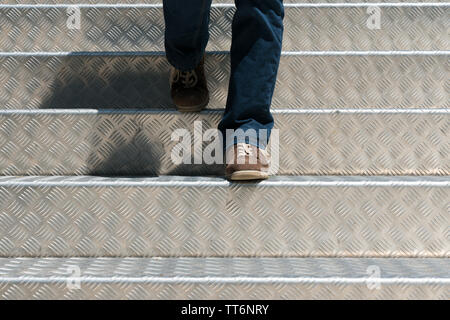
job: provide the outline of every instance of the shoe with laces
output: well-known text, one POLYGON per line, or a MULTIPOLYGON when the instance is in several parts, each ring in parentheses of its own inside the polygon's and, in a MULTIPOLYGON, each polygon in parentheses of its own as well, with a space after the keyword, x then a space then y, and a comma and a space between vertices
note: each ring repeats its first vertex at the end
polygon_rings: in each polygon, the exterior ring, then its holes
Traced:
POLYGON ((204 57, 195 69, 188 71, 182 71, 172 67, 170 75, 170 80, 171 96, 174 103, 180 112, 198 112, 205 108, 209 101, 209 94, 207 86, 207 83, 204 71, 204 57))
POLYGON ((243 143, 239 143, 226 149, 226 177, 230 180, 259 180, 266 179, 269 177, 268 170, 269 172, 270 155, 264 150, 252 145, 243 143))

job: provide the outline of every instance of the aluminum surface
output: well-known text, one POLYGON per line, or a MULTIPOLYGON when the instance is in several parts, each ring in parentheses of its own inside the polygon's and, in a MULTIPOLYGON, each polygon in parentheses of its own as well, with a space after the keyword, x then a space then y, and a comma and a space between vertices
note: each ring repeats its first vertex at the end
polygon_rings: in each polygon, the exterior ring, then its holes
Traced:
POLYGON ((221 178, 198 175, 223 175, 223 166, 190 165, 176 166, 170 160, 172 130, 179 128, 193 129, 193 122, 202 119, 204 130, 217 125, 226 100, 229 72, 230 25, 234 9, 230 0, 217 0, 212 10, 210 50, 206 62, 213 111, 187 116, 173 111, 168 92, 168 64, 163 55, 163 24, 161 0, 84 0, 81 5, 81 30, 67 30, 67 4, 80 4, 73 0, 3 0, 0 6, 0 175, 47 175, 51 176, 0 176, 0 258, 0 292, 0 299, 435 299, 450 300, 450 88, 449 1, 411 0, 285 0, 286 8, 284 48, 273 106, 281 141, 280 175, 260 183, 233 184, 221 178), (381 9, 381 30, 367 28, 367 7, 373 3, 381 9), (81 290, 68 290, 74 268, 79 268, 81 290), (82 176, 91 175, 128 175, 124 177, 82 176), (380 271, 381 278, 373 278, 373 271, 380 271))
MULTIPOLYGON (((273 109, 282 108, 434 108, 450 107, 450 94, 448 76, 450 65, 449 55, 438 52, 434 54, 381 52, 341 53, 318 52, 320 53, 286 54, 282 57, 273 104, 273 109)), ((169 66, 164 56, 156 53, 129 55, 117 55, 113 53, 106 57, 100 53, 93 55, 24 54, 0 53, 0 109, 92 108, 174 108, 170 100, 168 76, 169 66)), ((224 108, 227 94, 229 73, 229 54, 209 54, 206 60, 206 69, 211 95, 210 108, 224 108)))
MULTIPOLYGON (((221 175, 224 171, 222 165, 190 164, 175 164, 170 157, 174 149, 179 142, 170 138, 175 129, 186 129, 194 140, 194 123, 200 120, 204 132, 211 127, 215 129, 223 113, 215 110, 198 114, 182 114, 177 112, 126 110, 44 110, 28 111, 12 110, 0 112, 0 175, 221 175)), ((418 110, 281 110, 274 112, 276 127, 279 131, 279 175, 450 175, 450 169, 450 113, 450 109, 418 110)))
POLYGON ((209 256, 272 257, 450 257, 449 221, 450 179, 445 177, 275 177, 265 182, 248 184, 232 184, 220 178, 178 177, 142 178, 63 177, 0 177, 0 196, 2 203, 0 214, 0 256, 9 257, 37 256, 82 257, 121 256, 125 257, 178 256, 205 257, 209 256))
POLYGON ((176 258, 138 259, 110 259, 106 258, 94 259, 25 259, 0 259, 0 298, 5 299, 179 299, 363 299, 449 299, 450 271, 449 259, 287 259, 236 258, 222 259, 209 258, 203 259, 176 258), (75 278, 69 278, 72 274, 70 267, 80 268, 80 289, 70 288, 67 283, 74 284, 75 278), (375 278, 368 270, 375 267, 381 273, 375 278))
MULTIPOLYGON (((379 30, 367 27, 368 14, 366 5, 362 4, 358 7, 319 7, 287 6, 284 23, 285 29, 283 44, 283 51, 391 51, 450 50, 450 39, 447 32, 450 27, 450 5, 440 4, 426 7, 418 6, 380 7, 381 22, 379 30)), ((68 16, 67 7, 7 7, 0 5, 0 52, 43 51, 164 51, 164 23, 162 7, 113 7, 93 6, 80 8, 80 29, 71 29, 67 26, 68 16)), ((229 50, 231 42, 231 24, 234 12, 234 6, 213 6, 211 13, 209 51, 220 51, 229 50)))

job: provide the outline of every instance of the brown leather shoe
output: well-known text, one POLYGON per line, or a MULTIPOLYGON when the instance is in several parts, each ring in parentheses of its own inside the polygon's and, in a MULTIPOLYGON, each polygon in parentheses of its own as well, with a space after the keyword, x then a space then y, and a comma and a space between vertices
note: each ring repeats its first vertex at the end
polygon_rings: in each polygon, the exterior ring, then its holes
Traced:
POLYGON ((188 71, 181 71, 173 67, 171 68, 170 78, 171 96, 174 103, 180 112, 198 112, 205 108, 209 101, 209 94, 207 86, 207 83, 204 71, 204 57, 195 69, 188 71))
POLYGON ((267 179, 269 176, 268 172, 269 170, 270 157, 265 150, 260 149, 257 147, 249 144, 239 143, 226 149, 226 177, 230 180, 258 180, 267 179))

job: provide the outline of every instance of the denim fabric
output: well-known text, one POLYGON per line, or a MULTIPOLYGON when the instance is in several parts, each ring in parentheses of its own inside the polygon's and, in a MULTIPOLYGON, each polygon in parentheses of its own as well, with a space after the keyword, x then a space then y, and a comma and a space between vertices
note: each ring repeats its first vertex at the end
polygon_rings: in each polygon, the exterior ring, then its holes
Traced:
MULTIPOLYGON (((241 129, 245 132, 257 132, 257 142, 247 136, 237 135, 237 139, 226 139, 226 146, 241 142, 246 142, 265 149, 274 122, 270 109, 280 59, 283 29, 284 6, 282 0, 235 0, 237 10, 234 16, 232 26, 231 65, 231 71, 226 109, 219 128, 225 138, 227 129, 241 129), (265 129, 267 134, 259 135, 260 129, 265 129)), ((209 37, 208 29, 211 0, 164 0, 164 14, 166 27, 165 34, 165 44, 167 59, 176 68, 185 71, 194 69, 203 56, 209 37)))

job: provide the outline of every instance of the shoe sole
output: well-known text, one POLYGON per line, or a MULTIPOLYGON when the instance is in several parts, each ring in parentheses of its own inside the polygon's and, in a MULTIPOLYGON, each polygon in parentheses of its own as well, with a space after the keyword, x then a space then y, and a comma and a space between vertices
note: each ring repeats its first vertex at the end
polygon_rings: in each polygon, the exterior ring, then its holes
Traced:
POLYGON ((234 181, 251 180, 263 180, 268 178, 269 174, 268 173, 256 170, 240 170, 242 171, 237 171, 226 177, 230 180, 234 181))
POLYGON ((185 113, 194 112, 198 112, 202 111, 208 104, 209 102, 209 96, 205 102, 199 105, 191 106, 180 106, 176 105, 178 111, 181 112, 185 113))

